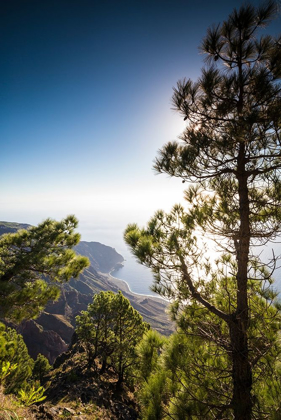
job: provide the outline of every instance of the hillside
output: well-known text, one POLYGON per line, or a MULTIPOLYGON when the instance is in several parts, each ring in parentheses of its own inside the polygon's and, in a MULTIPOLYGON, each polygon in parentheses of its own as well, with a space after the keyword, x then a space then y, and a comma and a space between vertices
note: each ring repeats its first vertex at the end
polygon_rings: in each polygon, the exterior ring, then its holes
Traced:
MULTIPOLYGON (((22 334, 31 355, 34 359, 40 353, 45 355, 52 364, 58 355, 66 351, 70 343, 74 330, 75 322, 75 318, 81 311, 87 309, 88 304, 92 302, 92 298, 94 294, 102 291, 110 290, 116 292, 120 289, 125 297, 129 299, 133 307, 139 311, 145 320, 155 329, 164 334, 169 334, 173 331, 173 327, 166 313, 167 304, 164 300, 148 296, 138 295, 131 292, 126 283, 110 276, 109 272, 124 261, 123 257, 114 248, 95 242, 91 242, 81 241, 75 248, 76 252, 89 258, 91 265, 79 276, 78 280, 71 279, 69 283, 59 286, 61 290, 61 295, 58 301, 49 303, 41 314, 36 320, 26 321, 15 327, 20 334, 22 334)), ((0 233, 7 233, 14 232, 21 228, 28 228, 29 225, 18 223, 0 222, 0 233)))
POLYGON ((90 369, 87 366, 86 354, 78 343, 73 345, 69 351, 61 355, 57 360, 52 370, 45 376, 44 381, 45 393, 46 399, 39 404, 34 404, 29 407, 20 407, 15 396, 4 394, 4 389, 0 387, 0 420, 16 419, 37 420, 57 420, 61 419, 92 420, 137 420, 140 416, 140 408, 135 394, 136 388, 132 385, 125 384, 120 388, 116 387, 117 376, 111 368, 102 374, 99 371, 101 366, 97 358, 94 368, 90 369))
POLYGON ((0 235, 7 233, 13 233, 20 229, 29 229, 27 228, 31 225, 27 224, 14 222, 10 222, 0 221, 0 235))
POLYGON ((76 252, 82 255, 86 255, 90 260, 92 268, 100 272, 104 273, 108 273, 114 269, 117 265, 122 264, 124 260, 123 256, 118 253, 114 248, 104 245, 98 242, 92 242, 80 241, 80 243, 74 248, 76 252))

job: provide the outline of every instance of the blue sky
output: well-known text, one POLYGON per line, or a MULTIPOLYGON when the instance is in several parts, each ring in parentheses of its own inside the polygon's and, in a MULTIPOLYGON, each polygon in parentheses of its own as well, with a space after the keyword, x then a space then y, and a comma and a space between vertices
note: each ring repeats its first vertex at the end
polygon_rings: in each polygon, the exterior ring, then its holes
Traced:
MULTIPOLYGON (((198 78, 204 57, 198 53, 198 47, 209 25, 223 21, 234 8, 239 6, 244 2, 236 1, 142 0, 2 0, 0 4, 1 28, 0 101, 1 167, 0 174, 1 190, 0 219, 36 224, 47 217, 59 218, 74 213, 79 219, 83 239, 101 241, 100 230, 107 228, 109 232, 122 231, 129 222, 144 223, 159 207, 167 210, 182 198, 184 187, 180 180, 169 179, 163 175, 156 176, 151 168, 158 149, 168 141, 176 139, 184 127, 182 119, 171 110, 172 88, 181 77, 198 78)), ((272 27, 275 32, 280 24, 280 19, 272 27)))

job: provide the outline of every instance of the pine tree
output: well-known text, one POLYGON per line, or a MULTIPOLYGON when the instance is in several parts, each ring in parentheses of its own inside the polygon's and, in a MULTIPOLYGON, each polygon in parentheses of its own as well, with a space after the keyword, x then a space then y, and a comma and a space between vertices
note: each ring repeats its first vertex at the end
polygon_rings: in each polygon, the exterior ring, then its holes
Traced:
MULTIPOLYGON (((125 239, 139 260, 153 269, 155 274, 155 290, 176 301, 183 311, 195 302, 204 317, 209 312, 210 322, 197 321, 197 334, 226 348, 231 365, 232 393, 231 399, 225 406, 225 410, 231 409, 236 420, 253 419, 253 408, 256 403, 253 393, 253 370, 256 360, 260 360, 275 344, 277 338, 268 339, 271 333, 263 339, 261 323, 255 326, 254 312, 257 292, 263 304, 259 304, 258 320, 266 319, 270 303, 277 296, 267 287, 277 263, 277 257, 273 254, 271 261, 261 261, 259 246, 263 246, 275 240, 280 232, 281 210, 281 184, 280 180, 281 160, 281 85, 281 39, 266 35, 258 37, 258 31, 269 23, 277 14, 276 2, 269 1, 263 6, 256 8, 250 5, 235 10, 223 24, 209 28, 200 50, 207 55, 207 64, 197 82, 185 79, 179 82, 174 90, 173 102, 176 110, 180 112, 188 124, 179 141, 164 145, 155 162, 156 170, 192 183, 185 195, 188 205, 186 211, 180 206, 175 206, 171 213, 158 212, 145 229, 140 229, 135 225, 130 225, 125 232, 125 239), (219 256, 212 264, 206 255, 207 244, 197 239, 198 235, 214 240, 219 256), (224 287, 224 297, 220 292, 224 287)), ((277 305, 273 317, 278 318, 277 305)))
POLYGON ((1 235, 0 241, 0 316, 18 322, 22 320, 36 317, 50 299, 55 300, 59 295, 59 289, 54 283, 59 283, 67 281, 72 277, 78 277, 82 270, 90 264, 87 258, 77 255, 71 248, 79 242, 81 236, 74 231, 78 223, 74 216, 69 216, 60 222, 48 219, 37 226, 31 227, 27 230, 20 230, 16 233, 1 235))
POLYGON ((166 341, 164 337, 160 335, 157 331, 153 330, 149 330, 144 334, 143 338, 136 348, 136 352, 138 357, 137 366, 137 376, 143 381, 147 381, 152 372, 154 371, 157 366, 158 359, 165 342, 166 341))
POLYGON ((136 361, 136 346, 149 326, 143 320, 141 316, 131 305, 129 300, 123 296, 120 291, 116 294, 110 291, 105 292, 101 292, 93 297, 93 303, 88 305, 87 311, 83 311, 81 315, 76 317, 77 326, 76 330, 79 340, 84 343, 88 356, 88 364, 90 368, 93 364, 94 358, 98 356, 102 361, 101 374, 107 366, 109 357, 111 365, 115 370, 118 376, 118 380, 117 385, 121 385, 124 380, 124 376, 136 361))
MULTIPOLYGON (((174 317, 177 323, 177 332, 170 336, 155 358, 153 365, 149 364, 149 359, 141 357, 140 371, 145 373, 145 381, 141 384, 140 399, 142 406, 142 414, 144 419, 152 419, 159 414, 161 419, 168 418, 179 420, 189 418, 233 418, 232 400, 233 390, 230 345, 227 328, 221 321, 195 301, 180 310, 176 303, 172 309, 174 317)), ((249 340, 251 344, 251 355, 250 360, 253 371, 253 392, 254 398, 253 417, 260 420, 277 418, 281 408, 280 362, 281 358, 280 340, 278 336, 280 328, 280 314, 270 301, 261 296, 258 286, 255 282, 252 286, 253 299, 251 299, 252 321, 248 331, 249 340)), ((227 279, 227 284, 215 284, 219 290, 216 294, 216 301, 220 301, 226 305, 235 301, 234 286, 231 291, 231 279, 227 279), (227 292, 231 300, 225 298, 227 292)), ((139 346, 144 349, 140 355, 148 353, 146 349, 151 347, 144 339, 139 346)))
POLYGON ((149 326, 143 321, 142 317, 137 310, 134 309, 127 298, 126 299, 120 291, 115 296, 113 303, 114 322, 113 326, 114 336, 114 350, 111 357, 113 364, 118 375, 118 380, 117 385, 121 385, 123 382, 125 373, 132 368, 136 361, 136 346, 142 338, 143 335, 149 326))
POLYGON ((106 291, 94 295, 92 303, 88 305, 87 311, 82 311, 81 315, 76 317, 76 331, 80 341, 84 343, 88 357, 88 366, 93 367, 94 360, 97 356, 101 356, 102 360, 102 371, 104 371, 106 367, 108 357, 110 356, 114 349, 113 325, 114 321, 113 317, 114 315, 112 307, 115 294, 110 291, 106 291))
POLYGON ((40 381, 41 385, 42 385, 44 377, 51 369, 52 368, 48 360, 45 356, 40 353, 39 353, 34 363, 32 374, 33 379, 38 380, 40 381))
POLYGON ((25 344, 21 335, 17 333, 14 329, 10 328, 6 328, 1 324, 0 338, 0 342, 4 343, 0 357, 0 368, 9 361, 10 365, 14 367, 6 378, 4 382, 5 390, 6 393, 13 393, 24 387, 32 375, 32 371, 34 364, 33 359, 29 356, 27 348, 25 344))

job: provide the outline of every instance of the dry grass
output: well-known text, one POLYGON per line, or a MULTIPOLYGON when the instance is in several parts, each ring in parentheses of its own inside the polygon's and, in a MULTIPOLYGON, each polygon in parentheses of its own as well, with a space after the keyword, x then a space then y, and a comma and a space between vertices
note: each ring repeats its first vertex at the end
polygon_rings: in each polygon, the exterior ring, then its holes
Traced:
POLYGON ((35 419, 34 415, 30 412, 30 410, 26 408, 20 407, 17 405, 16 400, 12 395, 5 395, 2 388, 0 388, 0 420, 31 420, 35 419))

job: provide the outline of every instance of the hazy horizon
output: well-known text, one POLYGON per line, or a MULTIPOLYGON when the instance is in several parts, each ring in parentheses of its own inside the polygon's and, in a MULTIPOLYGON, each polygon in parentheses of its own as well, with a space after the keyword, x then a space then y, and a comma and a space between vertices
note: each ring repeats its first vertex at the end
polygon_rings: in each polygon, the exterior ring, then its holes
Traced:
MULTIPOLYGON (((37 224, 48 217, 59 219, 74 213, 79 220, 79 230, 84 240, 100 241, 107 231, 112 244, 122 244, 122 234, 127 224, 136 222, 143 227, 158 208, 168 212, 175 203, 183 202, 183 192, 187 184, 182 184, 180 179, 172 179, 164 175, 155 175, 151 167, 158 151, 166 142, 177 139, 185 125, 183 119, 171 109, 171 95, 178 80, 185 77, 195 80, 199 77, 204 58, 199 52, 198 48, 209 26, 223 21, 235 7, 240 7, 244 2, 235 0, 212 3, 206 0, 191 1, 187 0, 121 1, 65 0, 42 2, 34 0, 10 0, 0 4, 0 14, 2 34, 0 78, 2 85, 0 100, 1 176, 0 220, 37 224)), ((266 29, 274 33, 280 28, 280 18, 266 29)), ((255 0, 254 5, 261 4, 255 0)))

